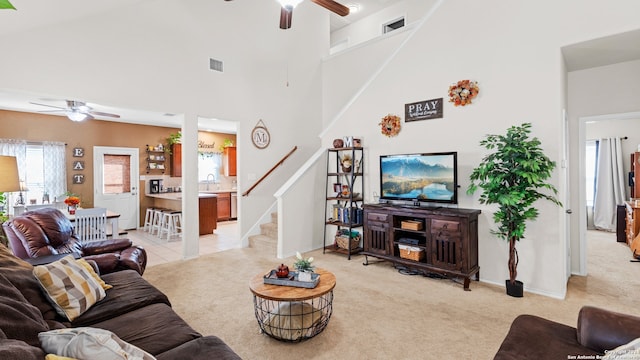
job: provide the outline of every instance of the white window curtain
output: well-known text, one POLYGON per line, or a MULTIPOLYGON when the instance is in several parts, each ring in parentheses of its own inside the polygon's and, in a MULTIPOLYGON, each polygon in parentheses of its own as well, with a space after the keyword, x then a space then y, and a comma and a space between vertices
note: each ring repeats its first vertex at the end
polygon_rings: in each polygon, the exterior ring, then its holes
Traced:
POLYGON ((620 138, 613 138, 599 139, 598 144, 598 155, 596 173, 596 189, 594 199, 594 225, 598 230, 615 231, 616 227, 616 209, 618 204, 623 204, 625 200, 625 176, 623 166, 623 158, 620 138))
POLYGON ((9 156, 16 156, 18 165, 18 170, 20 179, 24 179, 26 170, 26 153, 27 141, 23 140, 11 139, 0 139, 0 155, 9 156))
MULTIPOLYGON (((58 196, 66 193, 66 183, 65 144, 60 142, 47 142, 41 143, 43 147, 44 165, 44 186, 50 193, 52 197, 50 201, 53 201, 53 196, 58 196)), ((27 162, 26 164, 28 142, 26 140, 12 139, 0 139, 0 155, 11 156, 16 156, 18 165, 19 176, 21 181, 27 180, 26 177, 27 162)), ((15 203, 16 194, 12 193, 7 203, 11 205, 15 203)))
POLYGON ((67 190, 66 185, 66 171, 65 144, 61 142, 43 142, 43 151, 45 187, 51 197, 52 202, 56 196, 58 200, 62 199, 67 190))

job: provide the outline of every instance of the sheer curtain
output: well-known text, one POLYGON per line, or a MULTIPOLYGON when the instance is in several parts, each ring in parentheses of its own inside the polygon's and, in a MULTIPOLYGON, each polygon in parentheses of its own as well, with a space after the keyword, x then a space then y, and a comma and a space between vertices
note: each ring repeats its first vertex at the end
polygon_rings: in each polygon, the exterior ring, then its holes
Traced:
POLYGON ((623 166, 623 159, 620 138, 608 138, 599 140, 596 174, 596 189, 594 199, 594 224, 597 229, 611 231, 615 231, 616 227, 616 208, 618 204, 623 204, 625 200, 625 176, 623 166))
POLYGON ((51 197, 50 201, 54 201, 54 197, 60 200, 64 198, 63 196, 66 192, 66 183, 65 144, 61 142, 43 142, 43 152, 44 168, 43 170, 45 182, 45 188, 51 197))
MULTIPOLYGON (((43 147, 43 153, 44 169, 42 169, 44 176, 44 186, 50 194, 52 202, 54 196, 60 196, 66 192, 66 176, 65 153, 65 144, 60 142, 46 142, 40 143, 43 147)), ((0 155, 13 156, 17 158, 19 176, 21 181, 26 181, 28 164, 26 160, 28 143, 26 140, 14 139, 0 139, 0 155)), ((7 202, 8 206, 15 204, 16 194, 12 193, 7 202)))
MULTIPOLYGON (((18 164, 18 168, 19 178, 21 181, 25 179, 26 171, 26 147, 27 143, 25 140, 11 139, 0 139, 0 155, 9 156, 15 156, 18 164)), ((17 198, 15 193, 7 193, 5 211, 9 212, 15 202, 17 198)))

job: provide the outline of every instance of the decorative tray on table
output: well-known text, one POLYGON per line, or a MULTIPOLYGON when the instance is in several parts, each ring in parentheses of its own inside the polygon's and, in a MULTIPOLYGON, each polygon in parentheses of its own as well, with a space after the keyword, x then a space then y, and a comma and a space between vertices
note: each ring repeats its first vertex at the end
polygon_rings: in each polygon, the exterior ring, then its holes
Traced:
POLYGON ((271 270, 269 274, 264 275, 263 279, 265 284, 279 285, 296 287, 309 288, 315 288, 319 281, 320 275, 312 272, 312 281, 298 281, 298 273, 295 271, 290 271, 288 276, 284 278, 278 278, 276 274, 276 270, 271 270))

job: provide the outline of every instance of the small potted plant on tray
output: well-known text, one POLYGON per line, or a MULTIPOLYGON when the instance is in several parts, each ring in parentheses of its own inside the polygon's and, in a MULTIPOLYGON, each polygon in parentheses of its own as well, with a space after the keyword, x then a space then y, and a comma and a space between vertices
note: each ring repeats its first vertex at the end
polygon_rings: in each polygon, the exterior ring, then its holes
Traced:
POLYGON ((298 281, 312 281, 312 277, 314 266, 312 265, 313 257, 305 258, 302 256, 300 252, 296 252, 296 257, 297 259, 294 264, 295 269, 298 271, 298 281))

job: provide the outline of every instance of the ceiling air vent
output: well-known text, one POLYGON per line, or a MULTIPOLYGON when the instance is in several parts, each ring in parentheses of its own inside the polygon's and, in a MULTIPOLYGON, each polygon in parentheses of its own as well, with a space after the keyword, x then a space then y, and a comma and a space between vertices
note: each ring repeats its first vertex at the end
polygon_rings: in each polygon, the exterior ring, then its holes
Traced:
POLYGON ((223 63, 222 61, 211 58, 210 59, 210 69, 216 71, 223 72, 223 63))
POLYGON ((405 26, 405 20, 404 16, 401 17, 386 23, 382 25, 383 34, 385 34, 403 27, 405 26))

